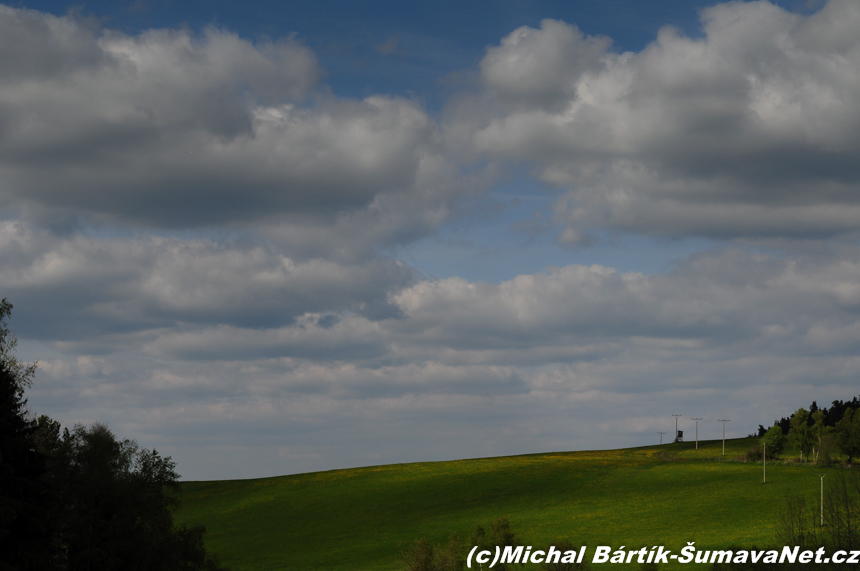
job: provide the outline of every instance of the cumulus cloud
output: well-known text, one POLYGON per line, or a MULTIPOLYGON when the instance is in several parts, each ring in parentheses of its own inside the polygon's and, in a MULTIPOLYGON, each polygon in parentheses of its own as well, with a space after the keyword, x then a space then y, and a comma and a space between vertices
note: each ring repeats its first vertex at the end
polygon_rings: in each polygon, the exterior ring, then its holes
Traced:
POLYGON ((439 124, 413 100, 374 94, 358 101, 331 94, 313 52, 293 38, 252 43, 226 30, 152 30, 130 36, 82 19, 0 6, 0 289, 16 306, 14 328, 42 362, 30 402, 66 423, 105 420, 183 458, 193 446, 205 451, 232 426, 227 446, 251 465, 266 457, 266 473, 239 473, 199 457, 190 477, 232 477, 393 461, 422 460, 630 443, 630 431, 645 440, 668 402, 717 416, 725 406, 746 415, 745 432, 797 406, 797 394, 815 386, 815 398, 847 398, 855 388, 860 334, 860 252, 855 246, 792 242, 792 238, 855 235, 859 221, 860 9, 856 3, 834 0, 811 16, 794 15, 766 2, 728 3, 702 11, 703 36, 693 40, 667 28, 641 53, 617 52, 607 37, 585 35, 572 24, 551 20, 512 31, 479 62, 477 92, 454 95, 439 124), (568 265, 495 283, 453 277, 433 281, 382 252, 428 235, 508 165, 526 163, 545 184, 562 189, 554 210, 563 243, 584 244, 595 231, 726 238, 723 248, 687 257, 662 273, 644 274, 598 265, 568 265), (758 237, 779 245, 780 255, 749 251, 737 244, 758 237))
POLYGON ((752 237, 824 237, 857 232, 860 218, 860 137, 860 39, 849 31, 860 24, 860 6, 848 0, 834 0, 810 16, 795 15, 765 1, 721 4, 702 11, 703 38, 685 38, 669 27, 660 31, 657 40, 639 53, 611 51, 607 39, 584 37, 573 25, 545 19, 539 29, 519 28, 488 51, 480 66, 485 92, 452 113, 458 122, 451 129, 459 141, 486 158, 529 161, 544 182, 566 190, 556 206, 556 221, 564 226, 561 240, 582 244, 596 228, 663 236, 752 237), (516 105, 492 105, 493 101, 515 101, 516 105), (470 128, 461 124, 470 117, 470 128))
MULTIPOLYGON (((668 403, 714 417, 729 409, 740 415, 737 429, 741 435, 797 406, 798 394, 809 394, 823 402, 848 396, 855 388, 860 332, 860 252, 854 247, 832 248, 808 256, 778 257, 732 248, 695 255, 663 274, 621 273, 606 267, 573 265, 496 284, 450 279, 417 282, 400 288, 390 298, 400 317, 375 320, 348 310, 300 315, 290 322, 262 329, 227 323, 230 315, 215 313, 221 324, 199 320, 96 338, 54 340, 60 354, 44 360, 33 402, 51 403, 65 420, 84 420, 111 407, 131 412, 114 420, 136 432, 149 431, 172 443, 178 433, 232 424, 254 441, 273 430, 284 436, 265 446, 312 446, 321 456, 300 461, 291 457, 290 470, 433 458, 532 451, 583 445, 629 445, 631 438, 647 443, 668 403), (422 434, 436 431, 442 420, 459 442, 453 449, 424 442, 422 434), (332 433, 356 443, 355 449, 330 448, 332 433), (418 441, 426 445, 418 456, 413 449, 418 441)), ((245 267, 234 279, 253 285, 262 275, 245 267)), ((254 299, 233 298, 236 307, 254 311, 254 299)), ((131 289, 128 294, 131 308, 141 292, 131 289)), ((223 299, 216 282, 211 300, 223 299)))
POLYGON ((380 257, 351 264, 337 263, 323 259, 293 260, 261 242, 234 240, 222 241, 145 236, 134 238, 59 237, 21 222, 0 223, 0 258, 4 269, 0 276, 0 289, 28 312, 29 318, 21 332, 40 339, 92 341, 92 337, 120 341, 117 333, 153 330, 188 323, 205 323, 257 328, 287 325, 306 313, 351 312, 374 319, 397 316, 399 309, 389 302, 389 294, 415 281, 413 270, 395 261, 380 257))
POLYGON ((709 352, 729 351, 735 356, 785 352, 815 354, 825 351, 853 353, 853 334, 830 346, 814 341, 820 328, 843 336, 856 325, 860 298, 855 282, 860 276, 860 265, 856 250, 818 258, 779 259, 738 249, 698 254, 664 274, 621 273, 602 266, 570 266, 535 275, 523 275, 497 285, 473 283, 457 278, 415 284, 395 297, 406 319, 391 322, 386 327, 433 347, 444 347, 465 361, 535 366, 551 362, 585 361, 617 356, 636 347, 666 354, 695 355, 707 361, 709 352))
MULTIPOLYGON (((30 337, 50 340, 65 353, 83 355, 108 354, 131 350, 165 361, 259 363, 347 367, 354 378, 394 379, 398 374, 378 376, 364 371, 419 367, 403 378, 463 367, 475 378, 478 368, 502 367, 527 379, 546 367, 577 367, 598 362, 639 358, 704 363, 731 355, 731 359, 832 356, 853 357, 860 333, 860 255, 855 248, 834 249, 812 255, 781 258, 734 248, 695 255, 667 273, 646 275, 598 266, 572 265, 491 285, 457 278, 417 281, 407 268, 386 260, 350 267, 317 261, 297 263, 255 244, 227 249, 214 242, 156 238, 105 241, 93 238, 57 239, 43 233, 42 240, 18 241, 0 253, 5 268, 0 285, 35 316, 23 329, 30 337)), ((596 386, 613 386, 612 374, 596 381, 596 386)), ((7 232, 24 233, 7 225, 7 232)))
POLYGON ((486 55, 480 63, 481 76, 486 85, 497 93, 507 102, 529 107, 552 108, 569 100, 575 93, 574 89, 577 81, 583 73, 598 70, 601 66, 601 60, 612 41, 606 37, 585 37, 575 25, 548 19, 543 21, 539 31, 526 26, 517 29, 503 39, 500 46, 488 48, 486 55))
POLYGON ((152 30, 133 36, 99 28, 87 21, 4 7, 0 11, 0 173, 0 208, 54 224, 85 223, 131 224, 141 228, 189 228, 235 224, 332 223, 337 217, 377 210, 385 201, 419 209, 439 207, 451 196, 425 183, 435 169, 446 170, 434 122, 412 101, 378 95, 356 102, 313 91, 322 73, 311 50, 291 39, 253 44, 225 30, 210 27, 198 36, 187 30, 152 30))

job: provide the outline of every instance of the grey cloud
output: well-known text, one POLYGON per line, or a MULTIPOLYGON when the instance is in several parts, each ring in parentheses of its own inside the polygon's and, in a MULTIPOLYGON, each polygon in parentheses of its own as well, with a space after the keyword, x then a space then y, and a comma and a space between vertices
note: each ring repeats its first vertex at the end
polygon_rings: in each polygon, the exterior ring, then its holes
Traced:
MULTIPOLYGON (((305 461, 288 454, 270 473, 427 458, 432 446, 413 459, 404 447, 445 423, 468 435, 484 435, 460 442, 462 457, 594 446, 630 445, 632 438, 647 444, 671 404, 702 415, 740 414, 736 435, 744 434, 810 399, 847 398, 856 387, 857 350, 860 338, 860 249, 845 246, 777 257, 735 248, 695 255, 663 274, 622 273, 600 266, 570 266, 493 285, 453 278, 402 285, 390 298, 403 317, 376 321, 344 309, 298 315, 293 322, 269 328, 252 328, 230 323, 230 315, 212 310, 214 322, 197 319, 185 306, 198 296, 203 305, 230 298, 224 277, 214 280, 211 293, 192 289, 158 311, 187 321, 162 328, 142 327, 107 340, 84 336, 52 343, 57 353, 44 359, 31 403, 67 422, 101 418, 137 434, 151 434, 159 449, 175 445, 186 456, 177 433, 189 435, 242 425, 246 445, 257 434, 276 432, 282 436, 262 446, 270 452, 286 445, 296 452, 313 441, 320 456, 305 461), (330 444, 344 436, 373 458, 330 444), (497 440, 498 431, 511 431, 505 443, 497 440), (325 315, 339 315, 337 323, 325 324, 325 315), (87 353, 101 347, 103 355, 87 353)), ((284 278, 263 254, 252 249, 243 254, 256 259, 237 266, 223 262, 225 275, 251 287, 266 275, 277 286, 284 278)), ((17 274, 33 288, 43 287, 32 272, 17 274)), ((234 299, 237 307, 256 308, 254 296, 234 299)), ((60 280, 67 270, 55 265, 51 279, 60 280)), ((275 311, 281 311, 277 296, 267 296, 275 311)), ((438 459, 454 457, 452 451, 438 450, 438 459)), ((182 282, 162 272, 166 285, 182 282)), ((189 436, 200 446, 208 441, 202 436, 189 436)), ((192 461, 188 477, 200 473, 192 461)))
POLYGON ((314 361, 347 361, 355 363, 367 362, 380 357, 387 351, 377 322, 354 316, 339 317, 332 314, 325 316, 306 314, 297 318, 294 325, 273 329, 243 329, 224 325, 187 331, 177 330, 162 332, 141 347, 142 352, 156 356, 193 361, 221 360, 232 361, 245 361, 257 359, 298 359, 314 361))
POLYGON ((29 315, 22 333, 36 338, 83 341, 99 333, 107 335, 176 326, 185 323, 229 324, 242 327, 263 328, 288 324, 308 312, 352 312, 374 319, 396 316, 399 310, 388 301, 389 294, 412 283, 414 271, 394 261, 378 257, 347 264, 318 259, 296 261, 261 242, 252 240, 219 242, 203 239, 189 240, 148 236, 135 238, 58 237, 20 222, 0 223, 0 259, 4 269, 0 276, 0 288, 29 315))
POLYGON ((487 157, 502 160, 529 160, 545 182, 568 190, 556 206, 556 222, 565 225, 562 241, 582 244, 596 228, 678 237, 693 235, 723 238, 748 237, 824 237, 857 232, 860 172, 860 39, 847 31, 860 25, 860 7, 853 1, 833 0, 813 16, 794 15, 766 2, 730 3, 707 8, 702 15, 704 38, 683 38, 671 29, 663 29, 655 42, 639 53, 612 53, 605 42, 582 40, 573 26, 545 20, 539 29, 520 28, 489 51, 481 64, 487 92, 452 112, 458 123, 449 129, 454 139, 487 157), (494 79, 503 66, 520 66, 534 77, 527 87, 494 79), (528 98, 522 92, 565 94, 562 102, 548 108, 539 96, 528 98), (498 93, 520 98, 516 109, 491 104, 498 93), (462 126, 468 112, 471 131, 462 126), (571 63, 589 61, 590 67, 571 63))
POLYGON ((132 349, 162 359, 192 361, 288 358, 311 362, 342 361, 361 367, 399 366, 405 363, 444 363, 451 366, 531 366, 615 358, 634 348, 679 354, 696 354, 705 359, 726 350, 738 355, 785 353, 813 355, 822 353, 851 354, 860 325, 860 256, 854 248, 825 249, 781 259, 736 248, 695 255, 665 274, 621 273, 603 266, 568 266, 533 275, 522 275, 497 285, 454 278, 419 282, 410 268, 378 256, 350 263, 321 259, 294 260, 261 241, 222 241, 151 237, 124 238, 58 237, 16 221, 0 224, 0 288, 29 316, 21 329, 22 336, 48 341, 67 354, 110 354, 132 349))
POLYGON ((0 76, 0 85, 28 79, 62 76, 73 70, 106 63, 104 54, 94 40, 98 30, 95 22, 68 18, 59 18, 32 10, 22 10, 0 5, 0 59, 3 65, 3 72, 0 76))
POLYGON ((575 96, 576 84, 582 74, 599 70, 604 56, 612 41, 605 37, 586 37, 574 26, 556 20, 544 19, 539 31, 524 25, 503 38, 500 46, 488 48, 486 55, 480 64, 482 78, 486 86, 496 91, 504 101, 529 107, 553 108, 575 96))
POLYGON ((0 223, 0 290, 16 304, 14 328, 42 363, 30 405, 65 422, 104 420, 179 459, 229 433, 231 450, 252 464, 265 457, 267 473, 207 472, 213 461, 197 458, 186 477, 236 477, 397 461, 437 459, 631 443, 631 434, 648 444, 667 402, 701 414, 744 413, 738 436, 811 399, 848 398, 856 387, 857 350, 860 342, 860 251, 854 246, 783 247, 791 239, 855 233, 858 229, 858 17, 857 3, 834 1, 813 16, 795 16, 763 2, 726 4, 703 12, 705 37, 693 41, 666 30, 642 53, 616 53, 607 38, 587 37, 569 24, 548 20, 538 29, 520 28, 489 51, 480 68, 480 93, 455 97, 441 130, 415 102, 387 97, 346 101, 316 89, 321 73, 310 50, 293 41, 252 44, 218 28, 197 35, 164 29, 127 37, 87 21, 0 8, 0 82, 0 207, 20 217, 0 223), (427 235, 456 210, 458 198, 485 187, 510 162, 529 161, 542 181, 565 190, 555 209, 563 241, 582 242, 596 228, 672 236, 703 235, 724 238, 773 238, 781 257, 733 247, 690 257, 664 273, 646 275, 599 266, 572 265, 491 285, 462 279, 420 280, 414 271, 376 251, 427 235), (76 228, 64 236, 44 230, 44 222, 76 228), (177 236, 154 236, 153 228, 180 228, 177 236), (478 166, 465 176, 459 166, 474 160, 478 166))
POLYGON ((96 28, 88 22, 5 8, 0 13, 0 27, 30 26, 26 41, 10 38, 0 46, 0 176, 0 208, 58 226, 76 219, 86 223, 128 224, 143 228, 181 228, 260 223, 334 224, 339 217, 378 208, 379 203, 410 194, 400 205, 422 210, 441 196, 435 187, 425 184, 433 169, 450 173, 435 125, 417 105, 407 100, 376 96, 360 101, 342 100, 319 91, 310 102, 304 101, 322 76, 312 51, 292 40, 252 44, 227 31, 211 28, 198 37, 185 30, 152 30, 133 36, 96 28))
POLYGON ((406 318, 385 325, 415 344, 399 343, 402 351, 446 351, 446 360, 531 366, 551 362, 586 361, 620 356, 636 346, 655 351, 702 356, 704 361, 724 351, 751 356, 760 353, 818 354, 826 349, 836 354, 853 352, 853 337, 830 347, 812 339, 851 332, 858 325, 860 264, 856 254, 815 258, 781 259, 734 249, 696 255, 669 273, 648 276, 635 273, 622 274, 601 266, 570 266, 535 275, 521 276, 498 285, 468 282, 458 278, 418 283, 394 296, 406 318))
MULTIPOLYGON (((380 374, 332 364, 300 371, 296 380, 288 374, 268 375, 263 363, 172 365, 169 370, 153 371, 152 363, 140 368, 116 356, 108 359, 113 380, 124 370, 134 370, 135 377, 117 387, 89 376, 90 363, 79 363, 82 375, 60 399, 52 395, 53 384, 47 367, 40 371, 30 404, 66 422, 106 420, 121 433, 138 438, 179 460, 184 477, 201 479, 269 476, 276 474, 398 462, 421 461, 656 443, 655 430, 671 428, 672 411, 707 417, 700 425, 701 438, 719 438, 720 425, 712 419, 731 417, 728 436, 742 436, 814 397, 826 403, 856 389, 853 358, 826 356, 810 359, 784 358, 676 360, 656 349, 624 358, 520 372, 523 386, 495 387, 504 377, 479 386, 489 372, 480 367, 457 368, 456 377, 473 386, 446 385, 437 368, 401 366, 380 374), (217 455, 236 449, 247 455, 247 467, 201 458, 194 452, 202 447, 217 455), (313 457, 295 457, 300 450, 313 457)), ((61 362, 50 363, 60 376, 61 362)))
POLYGON ((195 362, 288 359, 300 363, 348 363, 353 371, 437 363, 449 367, 521 367, 524 375, 533 367, 630 359, 636 354, 645 362, 659 354, 672 361, 706 363, 730 355, 734 358, 777 357, 853 356, 860 333, 860 257, 855 248, 819 251, 814 255, 779 258, 735 248, 695 255, 665 274, 622 273, 602 266, 569 266, 534 275, 523 275, 497 285, 454 279, 415 282, 409 269, 383 260, 354 267, 319 261, 296 263, 256 245, 227 251, 216 243, 138 240, 104 242, 81 238, 48 246, 36 261, 4 274, 4 290, 14 293, 34 319, 23 331, 30 336, 52 341, 65 354, 113 354, 132 349, 159 359, 195 362), (57 301, 37 307, 35 300, 53 299, 57 301))
MULTIPOLYGON (((409 363, 379 367, 362 367, 350 362, 329 359, 318 362, 296 358, 269 358, 249 354, 242 360, 152 362, 152 355, 116 355, 84 356, 73 359, 54 358, 41 361, 39 397, 55 399, 69 410, 86 407, 103 408, 113 401, 122 406, 132 406, 143 399, 155 406, 189 406, 198 401, 203 409, 232 398, 236 407, 249 400, 267 400, 278 402, 288 399, 317 396, 320 408, 341 407, 331 402, 399 398, 405 395, 467 395, 493 397, 529 392, 529 388, 521 373, 511 366, 452 366, 436 361, 409 363)), ((314 415, 314 410, 305 410, 303 414, 314 415)), ((179 336, 173 338, 181 343, 185 341, 179 336)))

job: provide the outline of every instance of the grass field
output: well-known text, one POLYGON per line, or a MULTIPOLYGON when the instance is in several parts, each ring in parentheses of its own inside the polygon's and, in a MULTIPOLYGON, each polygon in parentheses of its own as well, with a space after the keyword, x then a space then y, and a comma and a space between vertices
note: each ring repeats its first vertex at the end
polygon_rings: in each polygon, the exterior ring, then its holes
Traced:
POLYGON ((721 456, 721 441, 702 441, 696 451, 692 442, 620 450, 553 453, 456 461, 391 465, 249 480, 183 483, 179 523, 201 523, 208 528, 207 547, 234 571, 279 570, 402 570, 397 558, 404 546, 421 536, 441 545, 454 531, 464 537, 476 526, 507 516, 514 531, 529 545, 542 546, 568 538, 575 546, 586 544, 590 555, 596 545, 635 548, 662 544, 676 553, 690 540, 701 548, 774 544, 779 513, 788 492, 800 493, 817 506, 819 482, 815 467, 769 462, 766 485, 762 483, 762 465, 733 460, 754 444, 754 439, 726 440, 726 457, 721 456))

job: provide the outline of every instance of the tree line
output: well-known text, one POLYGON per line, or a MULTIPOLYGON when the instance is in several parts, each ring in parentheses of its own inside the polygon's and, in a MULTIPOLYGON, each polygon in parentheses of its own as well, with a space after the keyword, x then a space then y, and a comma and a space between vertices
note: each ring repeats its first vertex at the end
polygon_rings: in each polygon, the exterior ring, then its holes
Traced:
POLYGON ((776 458, 783 452, 786 443, 798 450, 801 460, 810 461, 822 465, 830 465, 837 461, 837 454, 841 453, 849 464, 860 456, 860 398, 855 397, 850 401, 835 400, 830 408, 819 408, 815 400, 808 409, 801 407, 790 416, 774 422, 773 426, 766 430, 761 424, 758 430, 761 446, 748 452, 749 459, 761 459, 762 447, 769 458, 776 458))
POLYGON ((203 541, 205 530, 202 526, 175 526, 172 515, 178 506, 179 477, 174 461, 127 439, 119 440, 106 425, 97 423, 90 426, 76 425, 70 430, 44 415, 36 417, 29 412, 24 394, 32 381, 36 365, 23 363, 15 358, 16 339, 5 324, 13 306, 4 298, 0 303, 0 571, 227 571, 205 549, 203 541))

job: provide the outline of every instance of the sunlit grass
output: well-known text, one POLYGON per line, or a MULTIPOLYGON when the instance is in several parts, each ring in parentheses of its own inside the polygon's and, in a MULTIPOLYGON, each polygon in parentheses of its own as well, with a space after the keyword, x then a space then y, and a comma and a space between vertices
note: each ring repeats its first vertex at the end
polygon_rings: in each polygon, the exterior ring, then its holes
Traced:
POLYGON ((768 484, 762 485, 762 464, 736 461, 754 443, 753 439, 726 440, 726 456, 721 455, 721 441, 691 442, 622 450, 555 453, 444 462, 405 464, 323 472, 254 480, 183 483, 181 522, 205 524, 209 531, 207 545, 234 571, 302 569, 400 570, 397 557, 402 547, 420 536, 441 544, 454 532, 464 536, 477 524, 485 525, 500 517, 508 517, 514 530, 531 545, 546 545, 566 538, 575 544, 625 546, 632 548, 662 544, 676 552, 690 540, 703 548, 773 543, 783 499, 788 491, 801 492, 816 503, 819 480, 811 467, 780 463, 768 464, 768 484))

